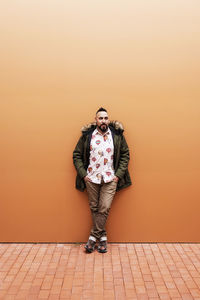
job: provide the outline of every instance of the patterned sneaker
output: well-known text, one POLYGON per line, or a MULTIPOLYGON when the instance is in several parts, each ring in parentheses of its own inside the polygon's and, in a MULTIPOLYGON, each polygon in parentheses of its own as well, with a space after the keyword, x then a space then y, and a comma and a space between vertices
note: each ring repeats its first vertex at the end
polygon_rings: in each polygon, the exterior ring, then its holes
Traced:
POLYGON ((91 253, 95 250, 96 240, 96 238, 92 236, 89 236, 89 238, 87 244, 85 246, 86 252, 91 253))
POLYGON ((99 244, 97 249, 99 253, 106 253, 107 251, 107 237, 105 236, 103 237, 101 237, 99 241, 99 244))

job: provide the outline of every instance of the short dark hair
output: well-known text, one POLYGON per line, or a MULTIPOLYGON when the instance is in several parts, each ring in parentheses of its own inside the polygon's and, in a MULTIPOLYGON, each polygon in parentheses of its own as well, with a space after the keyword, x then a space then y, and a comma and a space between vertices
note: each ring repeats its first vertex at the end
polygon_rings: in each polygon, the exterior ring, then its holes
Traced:
POLYGON ((96 115, 97 113, 102 111, 107 112, 107 110, 105 108, 101 107, 97 110, 96 115))

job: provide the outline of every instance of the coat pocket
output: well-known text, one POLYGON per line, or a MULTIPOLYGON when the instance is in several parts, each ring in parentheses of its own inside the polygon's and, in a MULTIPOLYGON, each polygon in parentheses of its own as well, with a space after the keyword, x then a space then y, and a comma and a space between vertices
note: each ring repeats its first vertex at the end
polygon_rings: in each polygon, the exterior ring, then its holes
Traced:
POLYGON ((82 179, 81 178, 78 174, 76 177, 76 188, 79 190, 84 191, 84 190, 86 187, 84 180, 82 179))

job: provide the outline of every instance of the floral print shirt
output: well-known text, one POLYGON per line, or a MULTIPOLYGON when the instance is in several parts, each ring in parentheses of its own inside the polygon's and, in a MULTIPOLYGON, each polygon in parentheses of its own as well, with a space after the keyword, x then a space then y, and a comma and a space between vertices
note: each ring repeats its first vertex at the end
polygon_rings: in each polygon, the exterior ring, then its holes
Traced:
POLYGON ((90 160, 89 165, 87 169, 87 175, 93 183, 99 184, 102 182, 102 178, 105 183, 112 181, 115 176, 114 174, 113 159, 114 148, 112 134, 109 128, 108 129, 106 133, 102 135, 96 128, 92 134, 92 136, 90 146, 90 160))

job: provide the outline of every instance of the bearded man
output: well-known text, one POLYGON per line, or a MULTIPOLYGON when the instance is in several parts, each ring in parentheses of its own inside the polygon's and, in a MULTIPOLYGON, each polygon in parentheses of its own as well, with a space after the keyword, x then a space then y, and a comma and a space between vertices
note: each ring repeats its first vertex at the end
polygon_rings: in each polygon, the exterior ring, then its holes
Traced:
POLYGON ((101 253, 107 252, 107 233, 105 227, 113 199, 116 191, 131 185, 131 181, 128 169, 129 155, 129 149, 127 143, 123 134, 124 130, 122 124, 116 121, 110 121, 106 109, 101 107, 97 110, 94 122, 82 128, 82 134, 73 152, 73 162, 77 171, 76 182, 76 188, 81 191, 87 189, 89 204, 92 216, 93 223, 88 240, 85 246, 86 252, 91 253, 95 250, 96 244, 98 242, 97 250, 101 253))

